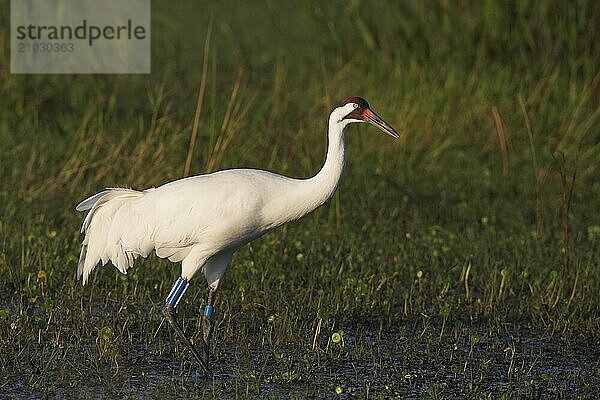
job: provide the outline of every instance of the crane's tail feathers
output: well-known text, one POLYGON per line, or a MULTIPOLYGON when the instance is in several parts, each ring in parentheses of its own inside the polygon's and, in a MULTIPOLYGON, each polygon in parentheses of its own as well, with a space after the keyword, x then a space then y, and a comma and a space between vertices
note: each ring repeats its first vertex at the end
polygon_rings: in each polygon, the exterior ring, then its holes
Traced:
POLYGON ((77 279, 83 277, 83 285, 87 282, 89 275, 101 260, 103 265, 110 260, 122 273, 126 274, 128 268, 132 267, 135 258, 139 255, 146 255, 123 244, 123 238, 131 228, 132 224, 127 218, 126 213, 117 213, 128 201, 143 196, 142 192, 129 189, 111 188, 83 200, 76 208, 77 212, 89 210, 82 225, 81 232, 85 234, 77 269, 77 279))
POLYGON ((82 223, 81 233, 85 233, 91 222, 96 211, 100 210, 103 205, 111 200, 119 198, 119 199, 134 198, 139 197, 144 193, 130 189, 118 188, 110 188, 86 199, 76 206, 76 211, 83 211, 90 210, 86 216, 83 225, 82 223))
POLYGON ((108 194, 111 193, 111 189, 106 189, 108 190, 103 191, 92 196, 82 201, 76 206, 76 210, 82 212, 80 211, 85 211, 91 209, 99 199, 108 194))

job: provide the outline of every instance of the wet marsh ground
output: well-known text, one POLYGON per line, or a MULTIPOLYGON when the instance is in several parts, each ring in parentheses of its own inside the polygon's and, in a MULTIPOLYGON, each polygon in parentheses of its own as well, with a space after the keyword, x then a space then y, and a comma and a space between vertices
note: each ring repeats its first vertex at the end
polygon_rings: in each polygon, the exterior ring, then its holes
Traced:
MULTIPOLYGON (((600 380, 600 284, 598 273, 600 254, 600 68, 600 7, 596 1, 564 2, 423 2, 303 2, 297 6, 267 1, 260 7, 225 2, 153 4, 151 75, 10 75, 6 4, 0 13, 0 247, 0 397, 49 398, 307 398, 595 398, 600 380), (404 135, 396 142, 370 127, 350 127, 347 137, 349 160, 341 186, 333 199, 308 217, 270 233, 238 252, 225 276, 216 308, 212 364, 216 375, 208 381, 162 319, 160 309, 181 268, 151 255, 124 276, 110 265, 96 270, 85 288, 73 279, 82 239, 78 232, 83 216, 73 210, 80 199, 112 185, 145 189, 183 176, 190 153, 192 174, 239 166, 265 169, 304 178, 317 172, 325 156, 327 115, 336 104, 350 95, 365 96, 373 108, 404 135), (189 149, 195 115, 200 116, 196 145, 189 149)), ((200 316, 206 293, 203 279, 195 279, 178 308, 185 330, 200 341, 200 316)))

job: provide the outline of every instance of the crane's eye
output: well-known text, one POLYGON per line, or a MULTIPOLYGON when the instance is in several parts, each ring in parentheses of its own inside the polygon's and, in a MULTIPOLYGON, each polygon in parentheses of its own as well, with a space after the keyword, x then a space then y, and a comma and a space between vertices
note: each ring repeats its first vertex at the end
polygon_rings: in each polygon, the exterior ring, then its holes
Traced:
POLYGON ((353 105, 354 109, 358 108, 360 106, 358 104, 354 103, 353 105))

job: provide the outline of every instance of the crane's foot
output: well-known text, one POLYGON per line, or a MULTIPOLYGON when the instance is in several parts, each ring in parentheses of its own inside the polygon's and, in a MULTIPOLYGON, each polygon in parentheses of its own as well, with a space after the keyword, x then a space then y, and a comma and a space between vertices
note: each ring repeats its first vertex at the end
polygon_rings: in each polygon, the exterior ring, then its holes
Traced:
POLYGON ((206 340, 204 343, 205 356, 203 359, 183 331, 177 321, 176 316, 175 308, 168 304, 162 309, 166 319, 170 324, 180 338, 185 344, 188 348, 200 366, 204 369, 208 376, 212 376, 212 372, 208 367, 208 349, 206 346, 206 340))

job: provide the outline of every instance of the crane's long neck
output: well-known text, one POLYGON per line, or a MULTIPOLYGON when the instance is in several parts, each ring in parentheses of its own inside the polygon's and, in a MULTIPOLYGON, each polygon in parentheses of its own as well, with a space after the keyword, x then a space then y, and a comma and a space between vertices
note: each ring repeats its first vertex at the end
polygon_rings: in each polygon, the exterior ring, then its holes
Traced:
POLYGON ((335 192, 343 174, 346 160, 345 137, 344 131, 345 126, 338 122, 332 114, 329 121, 328 134, 328 145, 325 163, 317 174, 311 178, 305 181, 305 190, 307 190, 307 202, 313 205, 313 209, 321 205, 329 199, 335 192))
POLYGON ((339 123, 336 116, 332 115, 329 121, 327 154, 324 165, 316 175, 308 179, 302 180, 297 180, 285 197, 286 204, 280 208, 280 218, 276 225, 289 221, 297 219, 309 213, 327 201, 334 193, 339 183, 344 170, 346 155, 344 136, 344 129, 346 124, 339 123))

